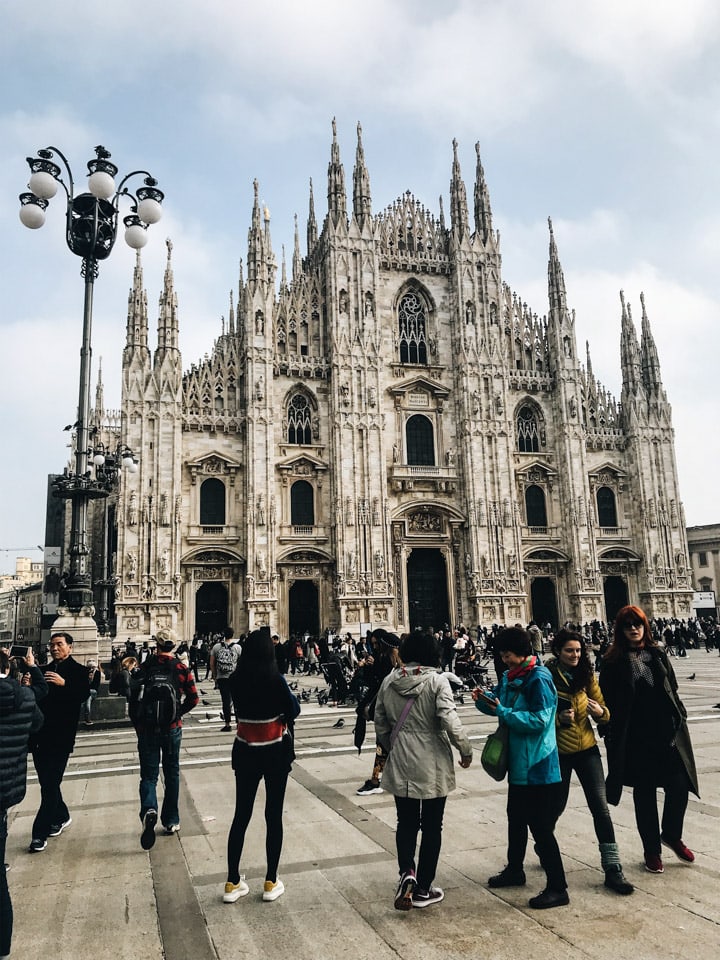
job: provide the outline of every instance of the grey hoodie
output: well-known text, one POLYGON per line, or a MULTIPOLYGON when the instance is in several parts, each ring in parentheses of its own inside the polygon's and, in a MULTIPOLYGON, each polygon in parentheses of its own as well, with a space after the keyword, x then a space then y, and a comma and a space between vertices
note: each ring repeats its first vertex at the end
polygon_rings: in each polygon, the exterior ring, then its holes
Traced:
POLYGON ((389 754, 383 775, 383 787, 395 796, 425 799, 447 796, 456 785, 451 743, 463 757, 472 756, 472 747, 463 730, 447 678, 435 668, 410 663, 396 668, 385 678, 378 694, 375 712, 375 725, 377 738, 389 754), (390 750, 391 733, 402 712, 408 697, 416 698, 390 750))

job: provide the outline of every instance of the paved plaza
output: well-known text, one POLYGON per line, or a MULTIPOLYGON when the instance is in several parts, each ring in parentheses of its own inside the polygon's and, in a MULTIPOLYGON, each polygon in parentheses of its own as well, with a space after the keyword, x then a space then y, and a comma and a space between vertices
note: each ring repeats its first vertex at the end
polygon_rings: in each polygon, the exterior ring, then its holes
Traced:
MULTIPOLYGON (((9 879, 15 910, 13 956, 21 960, 74 960, 78 957, 184 960, 422 960, 476 958, 684 960, 716 956, 720 939, 720 714, 720 656, 694 650, 686 660, 673 660, 688 709, 703 799, 691 797, 684 836, 698 858, 691 867, 667 854, 664 876, 645 872, 628 790, 613 814, 626 875, 636 887, 635 895, 623 898, 605 889, 589 812, 576 785, 557 832, 569 879, 570 906, 547 911, 530 911, 526 901, 543 887, 543 875, 531 852, 527 864, 528 887, 490 891, 485 880, 505 863, 505 786, 493 783, 479 765, 479 748, 494 725, 468 702, 458 709, 478 751, 470 771, 457 770, 458 788, 448 801, 437 882, 447 894, 441 906, 401 913, 392 909, 396 875, 393 798, 385 793, 362 798, 354 794, 372 767, 372 725, 361 759, 352 746, 353 710, 306 703, 297 728, 298 756, 287 792, 284 847, 280 870, 287 893, 274 903, 261 902, 264 873, 264 823, 260 804, 250 827, 242 865, 251 893, 234 904, 222 904, 226 838, 233 811, 234 781, 229 761, 232 735, 220 733, 217 696, 210 682, 199 682, 208 704, 198 707, 186 724, 183 741, 180 834, 161 836, 148 854, 139 845, 137 761, 131 727, 81 732, 63 787, 74 823, 41 854, 25 853, 40 792, 32 775, 26 800, 11 812, 8 843, 9 879)), ((313 691, 315 678, 301 678, 300 687, 313 691)))

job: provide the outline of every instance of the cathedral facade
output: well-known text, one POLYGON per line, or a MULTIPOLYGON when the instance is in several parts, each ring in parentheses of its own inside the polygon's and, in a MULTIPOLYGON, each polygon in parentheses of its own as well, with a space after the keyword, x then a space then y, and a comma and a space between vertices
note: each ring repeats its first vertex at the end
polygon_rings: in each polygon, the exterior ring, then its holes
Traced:
POLYGON ((304 257, 297 226, 290 272, 273 255, 268 214, 260 209, 257 184, 245 264, 219 335, 204 359, 185 370, 178 346, 179 316, 169 251, 154 348, 150 347, 147 301, 139 255, 129 298, 119 435, 138 457, 138 471, 123 478, 113 517, 117 636, 146 635, 171 625, 186 639, 231 624, 237 634, 266 623, 282 635, 332 628, 356 634, 368 624, 400 631, 432 625, 605 620, 625 602, 639 603, 651 616, 690 616, 691 593, 684 519, 678 486, 671 416, 644 299, 639 340, 629 304, 620 296, 622 392, 618 402, 593 376, 589 352, 581 363, 555 238, 550 224, 547 316, 537 316, 502 279, 500 250, 479 150, 471 208, 454 146, 448 215, 430 212, 408 192, 375 214, 359 126, 350 199, 334 123, 327 182, 327 214, 318 230, 311 184, 304 257))

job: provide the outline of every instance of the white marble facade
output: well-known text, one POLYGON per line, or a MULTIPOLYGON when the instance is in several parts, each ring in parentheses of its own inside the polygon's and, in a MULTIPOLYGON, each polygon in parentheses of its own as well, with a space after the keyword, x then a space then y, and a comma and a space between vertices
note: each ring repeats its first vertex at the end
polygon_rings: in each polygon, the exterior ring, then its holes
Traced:
POLYGON ((402 631, 421 624, 601 620, 628 599, 655 615, 688 616, 691 598, 686 537, 676 468, 672 419, 643 298, 639 337, 628 301, 618 303, 622 394, 616 399, 594 378, 589 351, 580 358, 556 243, 550 224, 547 314, 539 316, 502 278, 499 245, 479 151, 472 204, 468 204, 455 144, 448 211, 428 211, 408 191, 381 212, 374 212, 359 127, 351 189, 347 189, 335 128, 328 171, 328 211, 318 231, 312 185, 303 256, 297 228, 290 270, 278 268, 257 191, 242 272, 220 332, 205 358, 185 369, 178 347, 180 315, 174 290, 170 244, 155 345, 149 343, 147 300, 139 257, 130 294, 123 365, 122 438, 139 456, 139 472, 124 478, 117 507, 117 633, 120 638, 172 625, 186 637, 229 621, 238 633, 266 623, 282 634, 331 627, 356 634, 365 623, 402 631))

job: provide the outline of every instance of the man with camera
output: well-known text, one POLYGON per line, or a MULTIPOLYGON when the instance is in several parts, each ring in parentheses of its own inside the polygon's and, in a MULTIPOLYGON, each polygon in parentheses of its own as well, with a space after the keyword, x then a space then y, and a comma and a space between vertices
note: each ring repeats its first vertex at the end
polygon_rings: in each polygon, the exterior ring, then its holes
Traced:
POLYGON ((41 803, 32 827, 32 838, 27 852, 34 853, 46 850, 48 837, 57 837, 73 822, 62 795, 61 786, 68 759, 73 750, 81 707, 89 695, 89 680, 87 669, 72 657, 73 638, 69 633, 59 632, 52 635, 50 641, 51 661, 41 669, 48 687, 48 694, 39 703, 45 719, 43 726, 31 737, 30 747, 41 790, 41 803))

